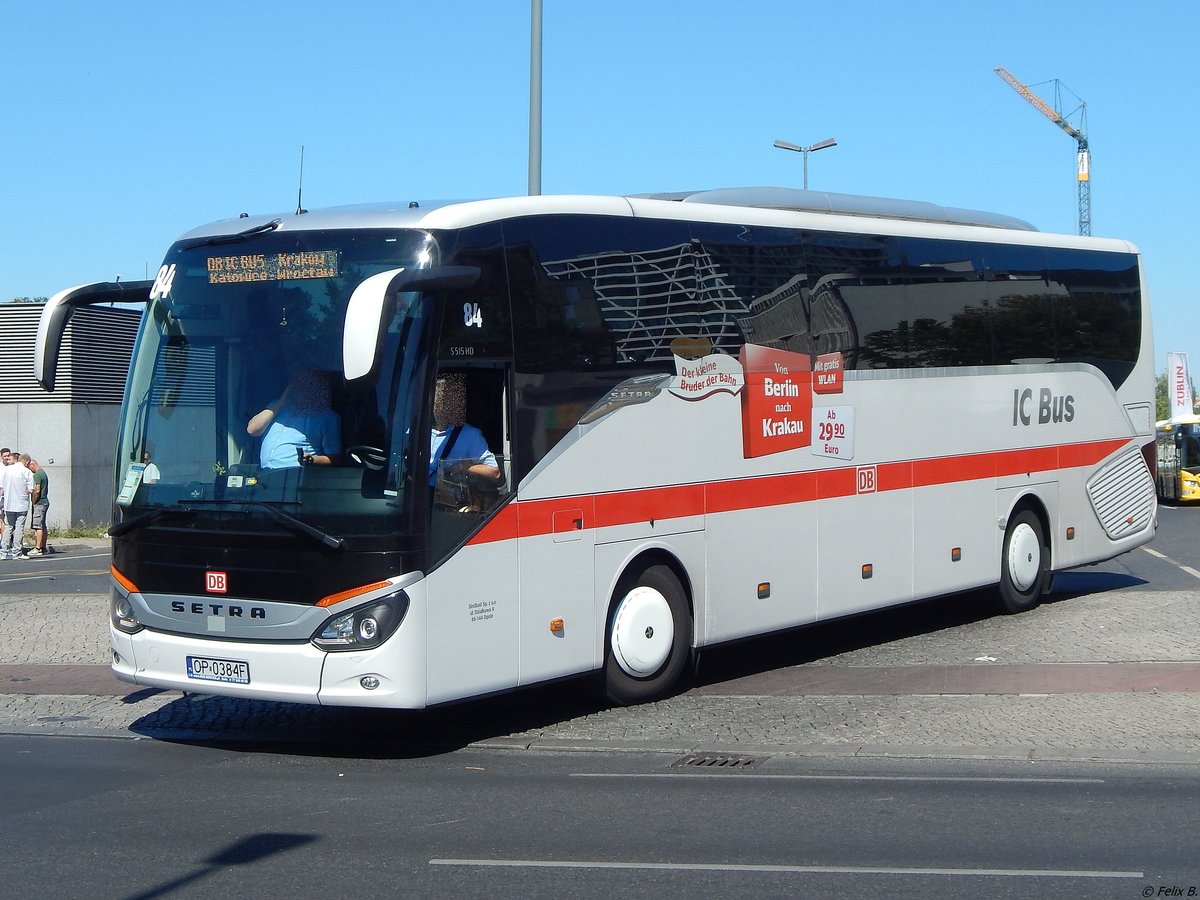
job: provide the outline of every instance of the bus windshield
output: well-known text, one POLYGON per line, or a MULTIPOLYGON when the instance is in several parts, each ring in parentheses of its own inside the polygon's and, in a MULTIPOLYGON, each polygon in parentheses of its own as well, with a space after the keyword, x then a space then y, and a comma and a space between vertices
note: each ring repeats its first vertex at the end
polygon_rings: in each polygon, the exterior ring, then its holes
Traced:
POLYGON ((1200 467, 1200 425, 1190 424, 1180 425, 1178 430, 1182 436, 1177 438, 1180 458, 1179 463, 1181 468, 1194 470, 1200 467))
POLYGON ((343 376, 342 352, 345 311, 352 292, 365 279, 384 270, 429 266, 438 248, 425 232, 330 230, 303 232, 246 233, 244 239, 179 242, 169 253, 155 283, 131 365, 116 475, 117 519, 113 534, 152 522, 158 527, 276 533, 293 530, 336 548, 346 536, 391 535, 406 529, 411 486, 425 481, 411 477, 417 447, 410 440, 419 432, 422 356, 427 343, 427 304, 419 293, 402 293, 381 331, 377 363, 368 376, 348 383, 343 376))

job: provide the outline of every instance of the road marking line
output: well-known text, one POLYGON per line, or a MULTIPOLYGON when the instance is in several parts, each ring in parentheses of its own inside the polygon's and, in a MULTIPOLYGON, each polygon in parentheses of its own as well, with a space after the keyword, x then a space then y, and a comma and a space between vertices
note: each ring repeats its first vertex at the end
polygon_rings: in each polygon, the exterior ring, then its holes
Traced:
POLYGON ((984 783, 1070 784, 1089 785, 1106 783, 1104 779, 1092 778, 1081 778, 978 776, 907 776, 815 774, 767 774, 742 771, 698 770, 692 772, 652 773, 570 773, 570 777, 590 778, 669 779, 724 777, 734 779, 822 781, 909 782, 984 783))
POLYGON ((1095 870, 1020 869, 889 867, 748 864, 621 862, 571 860, 470 859, 435 858, 429 860, 429 865, 473 867, 651 870, 715 872, 813 874, 856 874, 956 876, 960 877, 999 876, 1068 878, 1103 878, 1140 879, 1145 877, 1144 872, 1095 870))
POLYGON ((16 583, 44 578, 67 578, 81 576, 103 576, 109 574, 108 570, 81 570, 77 571, 67 570, 54 570, 31 573, 10 578, 0 579, 0 584, 16 583))
POLYGON ((1180 563, 1168 556, 1151 548, 1144 546, 1140 548, 1149 554, 1165 561, 1186 573, 1196 578, 1200 579, 1200 571, 1192 567, 1180 563))

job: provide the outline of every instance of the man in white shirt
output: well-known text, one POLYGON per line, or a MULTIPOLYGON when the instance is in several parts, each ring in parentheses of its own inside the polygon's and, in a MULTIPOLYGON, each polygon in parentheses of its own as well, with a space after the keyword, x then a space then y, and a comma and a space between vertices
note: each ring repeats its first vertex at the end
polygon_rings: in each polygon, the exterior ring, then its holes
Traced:
MULTIPOLYGON (((0 462, 5 467, 9 466, 11 461, 11 451, 7 446, 0 449, 0 462)), ((2 526, 2 514, 3 508, 2 501, 3 493, 2 480, 0 480, 0 526, 2 526)), ((0 475, 2 475, 3 470, 0 468, 0 475)))
POLYGON ((33 475, 27 466, 31 458, 26 454, 19 454, 14 451, 9 458, 13 461, 0 472, 0 485, 4 491, 0 503, 3 508, 3 533, 0 539, 0 559, 25 559, 23 547, 24 533, 31 506, 31 501, 35 486, 33 475))

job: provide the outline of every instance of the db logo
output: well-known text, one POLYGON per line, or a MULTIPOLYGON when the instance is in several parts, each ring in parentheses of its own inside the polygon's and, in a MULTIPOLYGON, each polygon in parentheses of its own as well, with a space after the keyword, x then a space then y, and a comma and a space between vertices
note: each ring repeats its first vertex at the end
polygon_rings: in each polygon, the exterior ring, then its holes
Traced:
POLYGON ((227 584, 227 572, 209 571, 205 573, 205 591, 212 593, 226 593, 228 589, 227 584))
POLYGON ((875 466, 869 467, 859 467, 857 470, 857 493, 860 494, 877 492, 877 471, 875 466))

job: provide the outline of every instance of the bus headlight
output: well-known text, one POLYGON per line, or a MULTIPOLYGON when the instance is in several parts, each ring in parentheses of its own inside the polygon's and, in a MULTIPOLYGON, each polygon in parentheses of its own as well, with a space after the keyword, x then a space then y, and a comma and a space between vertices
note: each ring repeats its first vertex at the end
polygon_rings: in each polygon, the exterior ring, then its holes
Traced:
POLYGON ((396 593, 374 601, 347 612, 330 617, 311 638, 312 643, 320 649, 330 651, 350 651, 371 649, 380 645, 392 635, 401 623, 408 609, 409 599, 403 590, 396 593))
POLYGON ((128 595, 121 593, 115 588, 111 591, 110 606, 110 621, 117 630, 127 634, 133 634, 143 629, 143 625, 138 621, 132 604, 129 599, 128 595))

